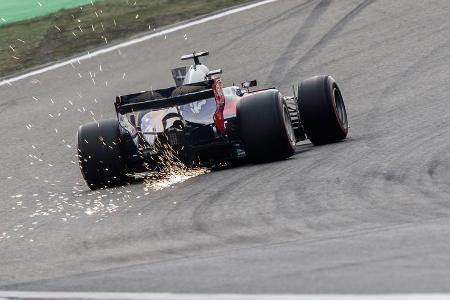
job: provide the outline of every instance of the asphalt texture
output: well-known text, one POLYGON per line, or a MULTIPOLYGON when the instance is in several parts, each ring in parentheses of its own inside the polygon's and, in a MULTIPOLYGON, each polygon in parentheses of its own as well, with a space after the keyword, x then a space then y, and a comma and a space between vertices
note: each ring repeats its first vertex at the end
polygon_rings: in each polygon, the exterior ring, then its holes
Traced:
POLYGON ((0 289, 19 290, 232 293, 339 293, 450 292, 450 1, 372 0, 337 1, 323 0, 297 1, 283 0, 104 55, 31 78, 0 87, 1 152, 0 251, 0 289), (319 147, 307 143, 298 145, 296 156, 284 161, 257 165, 247 165, 201 175, 160 190, 143 184, 91 193, 83 183, 75 158, 75 134, 78 126, 91 120, 114 116, 113 102, 116 95, 172 85, 170 68, 180 65, 179 57, 194 50, 210 50, 207 62, 211 69, 223 67, 225 83, 256 79, 262 87, 276 86, 288 94, 292 85, 312 75, 331 74, 340 86, 346 103, 351 127, 347 141, 319 147))

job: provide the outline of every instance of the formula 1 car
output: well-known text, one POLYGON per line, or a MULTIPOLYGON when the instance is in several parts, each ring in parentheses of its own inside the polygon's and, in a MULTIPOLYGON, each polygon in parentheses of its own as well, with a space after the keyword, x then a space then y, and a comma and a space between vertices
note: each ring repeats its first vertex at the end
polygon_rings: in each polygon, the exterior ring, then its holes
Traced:
POLYGON ((315 145, 332 143, 346 138, 348 130, 348 120, 342 95, 334 79, 330 76, 316 76, 305 80, 298 86, 297 95, 288 96, 283 95, 275 88, 250 90, 257 85, 256 80, 247 81, 238 86, 225 87, 220 77, 222 69, 211 71, 200 61, 200 57, 209 55, 209 52, 195 52, 180 58, 184 60, 194 60, 194 65, 173 69, 172 73, 176 86, 164 89, 136 93, 116 97, 115 107, 117 118, 84 124, 78 130, 78 153, 81 172, 89 187, 93 189, 125 185, 138 173, 156 170, 169 152, 181 162, 189 166, 205 166, 209 167, 244 159, 254 163, 285 159, 295 154, 294 147, 297 142, 308 139, 315 145))

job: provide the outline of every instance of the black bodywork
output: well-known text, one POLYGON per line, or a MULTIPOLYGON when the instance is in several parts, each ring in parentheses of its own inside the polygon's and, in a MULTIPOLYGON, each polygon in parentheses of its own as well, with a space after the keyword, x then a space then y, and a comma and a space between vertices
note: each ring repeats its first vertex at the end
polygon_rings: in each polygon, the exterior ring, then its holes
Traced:
MULTIPOLYGON (((236 115, 236 109, 237 103, 249 95, 262 92, 269 89, 249 91, 249 86, 255 86, 257 81, 245 82, 242 87, 232 87, 226 88, 229 92, 225 101, 227 106, 224 120, 225 130, 222 134, 217 129, 211 111, 200 111, 199 115, 211 122, 196 122, 184 116, 183 112, 190 104, 205 100, 216 103, 214 89, 213 91, 214 79, 197 83, 121 96, 116 98, 115 106, 118 118, 122 126, 121 131, 123 152, 128 166, 134 173, 156 168, 162 151, 172 151, 181 161, 189 165, 213 166, 244 159, 246 155, 239 131, 239 125, 236 115), (143 112, 154 111, 162 111, 166 109, 175 109, 177 112, 169 112, 161 119, 164 131, 156 133, 144 132, 140 125, 143 112), (145 137, 148 133, 156 136, 151 145, 145 137), (166 123, 170 120, 170 126, 166 123)), ((290 108, 292 124, 296 133, 297 140, 302 140, 306 138, 299 121, 298 109, 295 97, 284 97, 290 108)))

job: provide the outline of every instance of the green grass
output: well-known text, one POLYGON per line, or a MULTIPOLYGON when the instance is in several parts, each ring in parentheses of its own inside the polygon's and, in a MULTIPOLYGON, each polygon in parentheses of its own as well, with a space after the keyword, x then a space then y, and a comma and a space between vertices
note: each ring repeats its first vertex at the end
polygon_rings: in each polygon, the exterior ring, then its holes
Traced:
POLYGON ((91 0, 0 0, 0 26, 5 24, 9 24, 15 22, 32 18, 39 16, 43 16, 65 8, 70 8, 77 7, 91 3, 91 0))
POLYGON ((101 46, 114 40, 122 39, 141 32, 149 31, 149 27, 156 28, 239 4, 249 2, 249 0, 103 0, 88 5, 73 9, 62 10, 50 15, 1 26, 0 43, 0 77, 34 66, 50 62, 101 46))

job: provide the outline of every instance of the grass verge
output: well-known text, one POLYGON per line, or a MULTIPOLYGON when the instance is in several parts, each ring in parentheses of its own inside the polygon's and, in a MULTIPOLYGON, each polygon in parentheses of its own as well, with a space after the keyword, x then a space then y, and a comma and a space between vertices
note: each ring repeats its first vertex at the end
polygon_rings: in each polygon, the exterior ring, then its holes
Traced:
POLYGON ((235 5, 251 1, 249 0, 104 0, 87 5, 72 9, 66 9, 50 15, 5 25, 0 27, 0 78, 21 70, 54 61, 107 44, 112 41, 125 38, 141 32, 149 31, 162 26, 171 24, 235 5))

